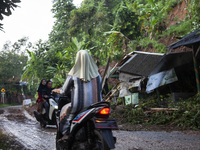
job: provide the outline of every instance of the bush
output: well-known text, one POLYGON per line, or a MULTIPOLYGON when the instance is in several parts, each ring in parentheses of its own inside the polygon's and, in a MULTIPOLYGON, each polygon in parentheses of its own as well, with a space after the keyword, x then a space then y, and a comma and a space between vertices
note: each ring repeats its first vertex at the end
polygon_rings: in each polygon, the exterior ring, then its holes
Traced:
POLYGON ((135 105, 119 106, 111 107, 113 108, 113 112, 111 115, 112 118, 116 118, 119 124, 125 124, 123 123, 133 124, 137 124, 158 125, 168 125, 175 126, 173 125, 180 127, 184 129, 186 128, 193 129, 200 129, 200 95, 197 95, 193 97, 186 100, 183 100, 177 103, 173 103, 173 102, 169 100, 169 95, 165 96, 160 96, 163 98, 159 99, 155 96, 152 97, 147 99, 140 100, 140 102, 137 109, 135 105), (149 107, 150 108, 160 107, 160 106, 168 108, 178 108, 178 110, 172 111, 162 111, 156 112, 150 111, 149 107))

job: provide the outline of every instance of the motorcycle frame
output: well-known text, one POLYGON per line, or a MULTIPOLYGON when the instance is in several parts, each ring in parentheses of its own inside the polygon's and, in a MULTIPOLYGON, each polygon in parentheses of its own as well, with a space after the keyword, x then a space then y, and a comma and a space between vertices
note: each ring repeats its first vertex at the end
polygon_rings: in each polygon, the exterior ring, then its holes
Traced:
MULTIPOLYGON (((72 141, 69 143, 73 143, 73 139, 74 139, 76 134, 82 127, 86 126, 87 128, 88 133, 86 134, 91 134, 90 129, 91 131, 91 126, 94 129, 96 129, 100 131, 101 131, 105 141, 106 141, 107 145, 111 148, 115 148, 115 143, 112 133, 111 128, 107 129, 103 129, 97 128, 95 126, 94 116, 98 111, 98 110, 103 108, 104 107, 100 107, 96 108, 92 108, 83 112, 78 115, 82 116, 80 115, 83 114, 85 115, 79 118, 78 121, 73 121, 76 119, 73 119, 73 120, 70 127, 70 135, 69 139, 72 141), (85 114, 83 113, 86 112, 85 114)), ((92 139, 88 139, 88 142, 92 141, 92 139)), ((86 135, 90 138, 91 138, 90 135, 86 135)), ((104 118, 103 118, 103 119, 107 120, 104 118)))
MULTIPOLYGON (((58 110, 58 105, 54 100, 53 98, 49 98, 49 105, 50 105, 49 109, 49 113, 48 116, 49 114, 49 119, 52 120, 54 111, 57 110, 58 110)), ((46 113, 45 108, 43 108, 42 113, 43 114, 45 114, 46 113)))

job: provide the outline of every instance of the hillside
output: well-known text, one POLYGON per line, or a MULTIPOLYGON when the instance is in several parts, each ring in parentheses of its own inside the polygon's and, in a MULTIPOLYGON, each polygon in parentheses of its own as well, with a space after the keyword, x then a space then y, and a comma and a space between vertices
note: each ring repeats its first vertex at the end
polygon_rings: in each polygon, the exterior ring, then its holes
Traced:
MULTIPOLYGON (((199 16, 198 11, 199 13, 199 7, 198 3, 200 3, 199 1, 177 1, 172 4, 166 15, 161 22, 161 23, 156 31, 156 33, 152 39, 150 41, 149 37, 143 37, 145 38, 139 40, 139 42, 140 46, 135 48, 138 50, 146 51, 151 52, 166 52, 166 51, 165 47, 177 41, 182 37, 194 31, 199 28, 199 25, 196 23, 200 21, 200 20, 195 17, 199 16), (194 7, 195 3, 198 4, 194 7), (159 32, 159 28, 161 29, 159 32)), ((176 52, 186 51, 190 51, 190 49, 185 47, 181 47, 177 49, 176 48, 176 52)))

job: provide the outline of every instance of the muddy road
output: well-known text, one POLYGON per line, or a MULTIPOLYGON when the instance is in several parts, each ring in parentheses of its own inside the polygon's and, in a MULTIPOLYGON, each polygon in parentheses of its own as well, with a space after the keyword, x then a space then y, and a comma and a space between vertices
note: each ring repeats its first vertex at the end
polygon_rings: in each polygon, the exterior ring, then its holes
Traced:
POLYGON ((23 145, 24 145, 24 149, 34 149, 41 150, 46 149, 51 150, 55 149, 55 136, 56 130, 55 126, 48 127, 44 129, 40 127, 40 124, 31 116, 24 110, 20 107, 10 107, 12 108, 8 108, 1 110, 0 111, 0 127, 4 129, 7 133, 12 135, 14 137, 23 145))
MULTIPOLYGON (((49 126, 44 129, 40 127, 39 123, 22 108, 19 106, 15 107, 0 109, 0 127, 8 134, 12 136, 16 140, 24 146, 24 150, 55 150, 55 142, 56 130, 55 126, 49 126)), ((113 134, 117 137, 116 150, 200 150, 200 134, 185 134, 181 132, 167 132, 137 131, 114 131, 113 134)))

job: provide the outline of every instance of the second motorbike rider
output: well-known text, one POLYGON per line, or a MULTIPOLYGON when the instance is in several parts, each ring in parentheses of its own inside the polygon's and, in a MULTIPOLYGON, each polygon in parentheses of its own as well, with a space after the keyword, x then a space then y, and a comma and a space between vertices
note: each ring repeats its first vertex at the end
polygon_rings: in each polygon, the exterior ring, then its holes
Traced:
POLYGON ((48 121, 49 119, 49 104, 48 99, 51 94, 52 90, 53 90, 52 86, 52 82, 50 80, 48 81, 47 81, 46 85, 47 85, 45 89, 44 89, 42 94, 43 96, 43 102, 44 100, 43 104, 46 112, 45 116, 45 120, 48 121))

